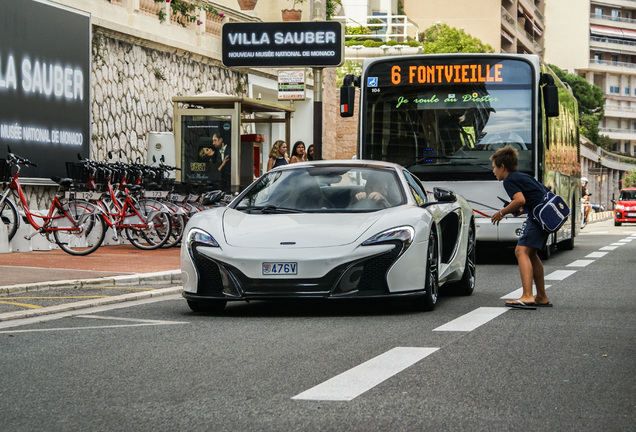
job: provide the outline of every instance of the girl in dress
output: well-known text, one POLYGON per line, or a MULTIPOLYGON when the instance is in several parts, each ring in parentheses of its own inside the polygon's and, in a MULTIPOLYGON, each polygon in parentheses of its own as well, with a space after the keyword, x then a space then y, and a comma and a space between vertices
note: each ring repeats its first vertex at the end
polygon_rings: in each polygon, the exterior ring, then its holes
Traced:
POLYGON ((281 140, 277 140, 272 147, 270 151, 268 163, 267 168, 267 172, 274 168, 278 166, 285 165, 289 163, 289 159, 287 157, 287 145, 285 141, 281 140))

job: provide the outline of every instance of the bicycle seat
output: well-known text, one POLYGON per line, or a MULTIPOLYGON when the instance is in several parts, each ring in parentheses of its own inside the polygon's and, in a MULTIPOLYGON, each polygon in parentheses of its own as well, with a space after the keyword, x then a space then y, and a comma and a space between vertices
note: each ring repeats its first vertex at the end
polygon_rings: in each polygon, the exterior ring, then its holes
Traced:
POLYGON ((69 178, 61 178, 56 176, 52 176, 54 177, 51 177, 51 180, 57 183, 61 186, 65 188, 69 188, 73 183, 73 179, 69 178))

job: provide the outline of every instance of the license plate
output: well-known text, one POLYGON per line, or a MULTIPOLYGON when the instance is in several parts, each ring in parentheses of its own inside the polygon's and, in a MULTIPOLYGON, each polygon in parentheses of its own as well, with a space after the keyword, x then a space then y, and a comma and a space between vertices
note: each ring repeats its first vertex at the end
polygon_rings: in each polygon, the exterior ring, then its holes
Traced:
POLYGON ((264 262, 262 265, 262 275, 297 275, 298 264, 295 262, 264 262))
POLYGON ((636 213, 627 213, 627 217, 636 217, 636 213))

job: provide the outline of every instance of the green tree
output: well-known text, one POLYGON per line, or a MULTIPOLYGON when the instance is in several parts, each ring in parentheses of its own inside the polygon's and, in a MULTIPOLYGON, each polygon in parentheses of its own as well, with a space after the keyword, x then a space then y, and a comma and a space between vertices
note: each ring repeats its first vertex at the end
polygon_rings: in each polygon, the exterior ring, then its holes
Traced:
POLYGON ((622 181, 623 183, 623 187, 635 187, 636 185, 636 169, 634 169, 627 171, 624 175, 622 181))
POLYGON ((419 34, 419 40, 422 44, 423 48, 423 53, 427 54, 436 53, 493 53, 494 49, 490 45, 482 43, 480 40, 466 33, 464 30, 455 28, 442 23, 438 23, 419 34))

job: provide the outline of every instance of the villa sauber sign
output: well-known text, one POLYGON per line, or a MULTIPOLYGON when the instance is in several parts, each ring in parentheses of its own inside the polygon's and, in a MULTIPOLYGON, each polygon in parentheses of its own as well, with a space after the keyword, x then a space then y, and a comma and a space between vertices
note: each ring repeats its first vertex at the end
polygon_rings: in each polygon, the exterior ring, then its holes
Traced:
POLYGON ((333 67, 341 65, 343 61, 343 28, 341 23, 333 21, 323 22, 287 22, 265 23, 227 23, 223 26, 222 37, 223 65, 231 67, 333 67))

